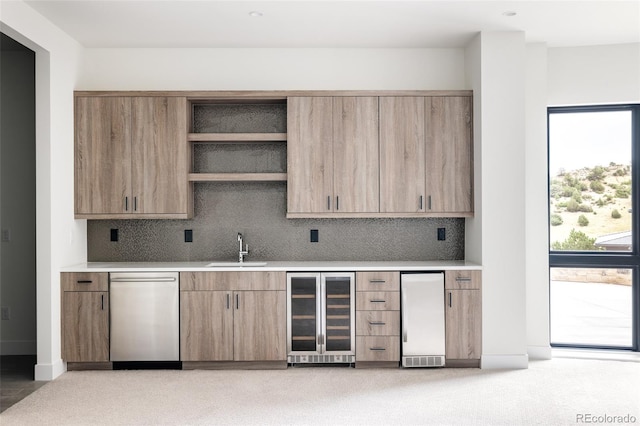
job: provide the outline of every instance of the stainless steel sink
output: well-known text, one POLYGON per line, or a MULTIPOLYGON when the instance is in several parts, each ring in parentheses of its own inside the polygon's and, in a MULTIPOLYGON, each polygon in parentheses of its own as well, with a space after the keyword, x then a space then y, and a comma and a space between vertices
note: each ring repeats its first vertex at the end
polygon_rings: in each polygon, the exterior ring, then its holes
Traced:
POLYGON ((243 263, 237 262, 212 262, 204 266, 209 267, 261 267, 266 265, 268 263, 264 262, 241 262, 243 263))

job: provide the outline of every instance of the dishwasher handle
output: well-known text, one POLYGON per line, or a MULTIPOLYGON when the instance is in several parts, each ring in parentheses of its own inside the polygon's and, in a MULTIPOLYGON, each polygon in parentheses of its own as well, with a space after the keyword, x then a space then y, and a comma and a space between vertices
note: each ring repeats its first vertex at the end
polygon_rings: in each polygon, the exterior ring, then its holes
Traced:
POLYGON ((175 282, 177 278, 173 277, 169 277, 149 278, 144 278, 136 277, 128 278, 125 277, 121 278, 111 278, 110 281, 113 282, 175 282))

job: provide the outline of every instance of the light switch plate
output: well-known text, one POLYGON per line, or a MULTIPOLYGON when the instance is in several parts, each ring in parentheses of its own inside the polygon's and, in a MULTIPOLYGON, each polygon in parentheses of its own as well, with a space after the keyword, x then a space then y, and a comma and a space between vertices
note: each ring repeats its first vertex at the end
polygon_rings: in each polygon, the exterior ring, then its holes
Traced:
POLYGON ((1 236, 1 241, 4 242, 10 242, 11 240, 11 231, 8 229, 2 229, 1 236))

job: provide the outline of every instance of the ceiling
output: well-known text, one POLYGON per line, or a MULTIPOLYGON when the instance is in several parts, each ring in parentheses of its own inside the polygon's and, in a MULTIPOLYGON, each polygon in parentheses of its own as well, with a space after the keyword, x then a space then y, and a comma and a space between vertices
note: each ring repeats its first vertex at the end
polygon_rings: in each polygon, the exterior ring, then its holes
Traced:
POLYGON ((378 48, 463 47, 480 31, 524 31, 527 42, 546 42, 550 47, 610 44, 640 42, 640 0, 575 1, 571 0, 539 1, 434 1, 424 0, 402 1, 327 0, 305 1, 260 1, 114 0, 35 1, 25 0, 28 4, 84 46, 92 48, 124 48, 155 47, 196 48, 339 47, 378 48), (260 12, 262 16, 250 16, 251 11, 260 12), (506 16, 505 12, 516 12, 515 16, 506 16))

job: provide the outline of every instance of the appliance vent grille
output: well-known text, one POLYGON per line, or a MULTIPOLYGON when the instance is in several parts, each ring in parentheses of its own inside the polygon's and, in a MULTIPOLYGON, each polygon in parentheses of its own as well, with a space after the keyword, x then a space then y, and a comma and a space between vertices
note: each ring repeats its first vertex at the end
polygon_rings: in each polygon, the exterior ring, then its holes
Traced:
POLYGON ((355 355, 341 355, 323 354, 318 355, 288 355, 288 362, 292 364, 301 363, 311 363, 315 364, 332 363, 355 363, 355 355))
POLYGON ((444 356, 417 356, 413 357, 403 357, 402 367, 443 367, 445 364, 445 360, 444 356))

